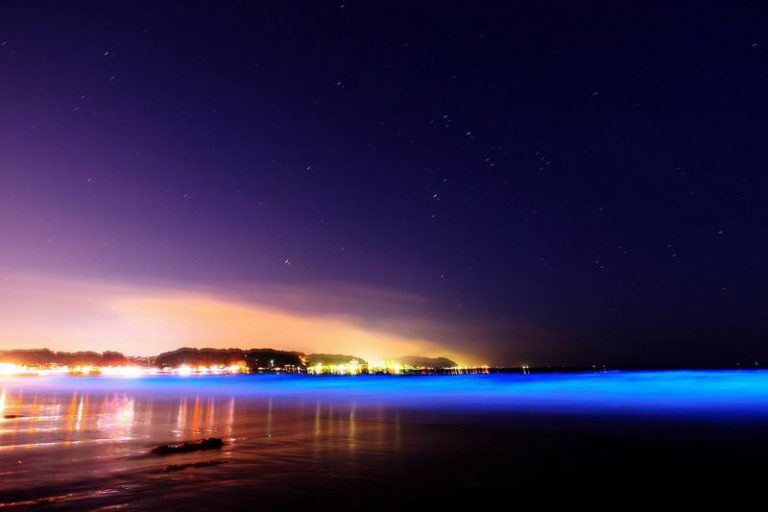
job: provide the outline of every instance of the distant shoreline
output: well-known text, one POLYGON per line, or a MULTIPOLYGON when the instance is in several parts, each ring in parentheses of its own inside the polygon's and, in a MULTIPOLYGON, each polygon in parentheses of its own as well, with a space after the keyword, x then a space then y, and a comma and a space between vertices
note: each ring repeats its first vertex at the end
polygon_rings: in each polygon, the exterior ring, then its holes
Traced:
POLYGON ((584 365, 536 365, 522 364, 514 366, 462 365, 444 357, 405 356, 375 361, 367 361, 354 355, 317 353, 311 354, 267 348, 239 349, 184 348, 147 357, 130 357, 114 351, 94 352, 55 352, 48 349, 30 349, 0 350, 0 375, 34 375, 67 374, 75 376, 93 375, 114 376, 176 375, 180 376, 275 373, 319 375, 443 375, 493 373, 519 374, 542 373, 571 373, 623 371, 736 370, 757 370, 761 368, 757 360, 745 365, 738 362, 726 365, 613 365, 602 364, 584 365))

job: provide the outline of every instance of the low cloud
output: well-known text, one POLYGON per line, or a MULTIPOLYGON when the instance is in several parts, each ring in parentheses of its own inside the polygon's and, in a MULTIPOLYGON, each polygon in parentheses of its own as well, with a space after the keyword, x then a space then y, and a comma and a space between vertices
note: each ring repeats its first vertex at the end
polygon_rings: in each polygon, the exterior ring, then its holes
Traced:
POLYGON ((130 355, 153 354, 182 346, 211 347, 267 347, 314 352, 348 353, 371 359, 406 355, 447 356, 469 363, 477 359, 442 342, 438 335, 447 328, 435 320, 419 317, 415 311, 426 305, 425 299, 392 291, 332 284, 311 287, 266 285, 244 287, 229 293, 172 286, 130 285, 99 280, 34 275, 6 270, 0 273, 0 348, 48 348, 60 350, 118 350, 130 355))

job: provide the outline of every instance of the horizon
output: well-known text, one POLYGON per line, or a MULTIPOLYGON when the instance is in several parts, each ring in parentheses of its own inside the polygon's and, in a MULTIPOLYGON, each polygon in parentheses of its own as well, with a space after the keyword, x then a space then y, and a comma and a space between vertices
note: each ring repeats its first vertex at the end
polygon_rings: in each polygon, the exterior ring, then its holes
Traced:
MULTIPOLYGON (((453 360, 445 355, 427 356, 412 353, 398 356, 385 356, 375 359, 366 359, 357 354, 349 353, 305 352, 288 348, 278 349, 268 346, 230 347, 218 347, 204 346, 200 347, 180 346, 173 349, 151 354, 127 354, 111 349, 97 350, 59 351, 45 347, 39 348, 0 348, 0 364, 10 362, 4 357, 13 352, 49 352, 54 355, 70 356, 80 354, 94 354, 99 356, 116 355, 131 359, 152 359, 184 351, 203 351, 221 353, 236 351, 245 352, 272 352, 284 354, 293 354, 307 358, 320 357, 356 359, 365 364, 387 362, 385 361, 402 362, 409 359, 414 360, 418 359, 435 361, 444 359, 455 363, 453 368, 475 369, 516 370, 525 373, 535 370, 581 370, 596 371, 619 370, 650 370, 659 369, 678 370, 717 369, 762 370, 761 363, 756 360, 732 361, 722 361, 717 363, 681 364, 630 364, 610 365, 596 360, 592 364, 572 365, 563 363, 557 364, 535 364, 523 363, 512 365, 489 361, 482 363, 466 363, 453 360)), ((305 366, 311 366, 308 362, 305 366)))

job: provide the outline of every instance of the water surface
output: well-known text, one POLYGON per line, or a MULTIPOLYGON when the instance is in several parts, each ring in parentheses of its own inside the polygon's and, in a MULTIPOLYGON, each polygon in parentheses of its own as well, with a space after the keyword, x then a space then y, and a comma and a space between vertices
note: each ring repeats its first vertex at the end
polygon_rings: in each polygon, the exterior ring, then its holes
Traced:
POLYGON ((467 506, 511 495, 520 503, 586 499, 596 494, 612 497, 645 488, 636 498, 662 497, 684 500, 757 492, 762 471, 754 462, 765 455, 765 428, 768 424, 768 374, 760 371, 718 372, 626 372, 570 374, 385 377, 321 377, 265 375, 217 377, 87 378, 63 377, 0 380, 0 503, 9 508, 41 507, 54 509, 241 508, 259 504, 273 508, 356 509, 398 510, 407 506, 467 506), (227 442, 225 449, 160 457, 148 453, 157 444, 219 436, 227 442))

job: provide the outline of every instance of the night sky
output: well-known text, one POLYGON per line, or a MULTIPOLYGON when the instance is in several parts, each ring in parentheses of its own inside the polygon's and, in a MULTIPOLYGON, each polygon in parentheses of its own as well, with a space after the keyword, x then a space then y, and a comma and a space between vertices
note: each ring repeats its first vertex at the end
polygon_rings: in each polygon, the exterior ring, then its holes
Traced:
POLYGON ((447 354, 464 361, 497 364, 747 364, 768 359, 767 235, 768 6, 759 2, 580 3, 568 2, 339 2, 2 2, 0 21, 0 348, 118 349, 130 354, 150 354, 184 345, 288 348, 367 355, 447 354))

